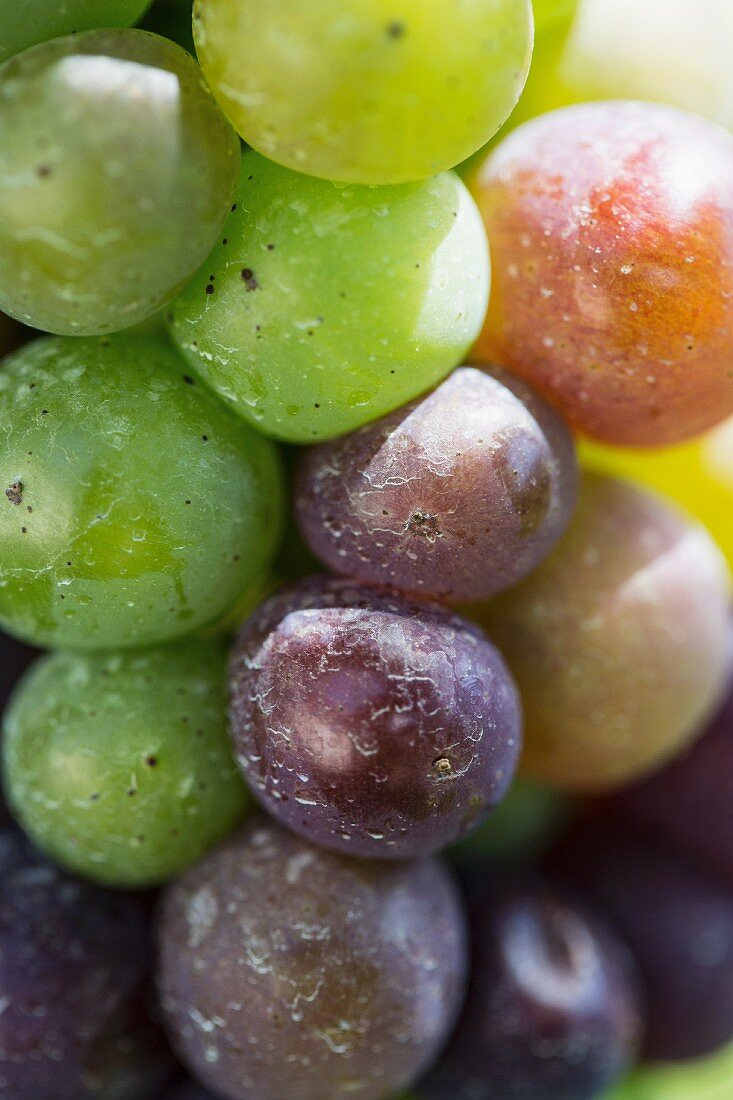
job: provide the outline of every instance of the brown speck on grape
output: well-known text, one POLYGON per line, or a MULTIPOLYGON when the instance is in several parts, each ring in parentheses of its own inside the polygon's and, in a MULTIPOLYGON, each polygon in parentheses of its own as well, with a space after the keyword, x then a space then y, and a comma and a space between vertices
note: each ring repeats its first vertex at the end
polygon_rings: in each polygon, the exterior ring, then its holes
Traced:
POLYGON ((241 272, 241 277, 248 292, 258 289, 260 285, 252 269, 248 268, 244 268, 241 272))
POLYGON ((23 499, 23 486, 21 480, 16 480, 5 490, 5 494, 10 503, 17 506, 21 504, 23 499))

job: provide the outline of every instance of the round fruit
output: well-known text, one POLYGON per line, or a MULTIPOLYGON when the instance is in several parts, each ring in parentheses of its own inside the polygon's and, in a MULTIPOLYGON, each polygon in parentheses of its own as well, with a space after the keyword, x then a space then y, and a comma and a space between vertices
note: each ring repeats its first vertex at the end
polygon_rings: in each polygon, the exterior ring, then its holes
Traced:
POLYGON ((15 56, 0 69, 0 308, 27 324, 56 333, 80 335, 113 332, 145 320, 172 298, 208 255, 231 205, 240 163, 239 141, 212 99, 192 58, 174 43, 139 30, 103 30, 51 40, 15 56))
POLYGON ((527 74, 532 48, 531 0, 399 0, 271 0, 265 7, 254 0, 198 0, 194 7, 194 38, 203 69, 226 114, 247 143, 288 168, 324 178, 366 184, 389 184, 418 180, 452 167, 483 145, 497 130, 515 105, 527 74))
POLYGON ((272 444, 251 432, 187 372, 187 367, 164 337, 120 335, 104 339, 45 338, 35 341, 6 359, 0 374, 0 622, 10 631, 37 644, 86 649, 105 649, 164 642, 221 618, 262 574, 277 544, 282 510, 279 466, 272 444))
POLYGON ((473 174, 471 186, 483 214, 491 243, 494 277, 489 315, 475 354, 482 360, 499 363, 527 379, 581 431, 610 443, 636 445, 675 443, 705 431, 733 412, 733 136, 708 121, 672 108, 648 103, 611 102, 570 107, 527 123, 507 138, 473 174))
POLYGON ((365 1100, 380 1100, 413 1080, 434 1059, 452 1027, 462 998, 466 971, 465 923, 453 883, 439 864, 432 861, 390 864, 355 861, 316 849, 265 821, 258 819, 206 858, 169 889, 162 908, 160 930, 160 990, 170 1034, 183 1060, 206 1086, 232 1100, 279 1100, 290 1095, 306 1100, 350 1094, 365 1100))

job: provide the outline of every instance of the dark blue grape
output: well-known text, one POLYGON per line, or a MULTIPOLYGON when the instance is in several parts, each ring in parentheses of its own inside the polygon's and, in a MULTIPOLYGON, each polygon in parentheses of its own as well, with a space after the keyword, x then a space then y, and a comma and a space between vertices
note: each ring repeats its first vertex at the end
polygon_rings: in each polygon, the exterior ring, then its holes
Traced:
POLYGON ((155 1100, 173 1065, 161 1032, 149 1019, 147 989, 148 946, 147 907, 142 899, 109 893, 69 877, 40 858, 18 832, 9 828, 0 831, 0 1096, 9 1100, 155 1100))
POLYGON ((568 899, 541 886, 527 883, 511 885, 489 892, 476 903, 472 914, 473 966, 467 1005, 447 1053, 419 1090, 426 1100, 577 1100, 594 1098, 631 1064, 639 1041, 641 1022, 636 974, 628 950, 604 923, 568 899))

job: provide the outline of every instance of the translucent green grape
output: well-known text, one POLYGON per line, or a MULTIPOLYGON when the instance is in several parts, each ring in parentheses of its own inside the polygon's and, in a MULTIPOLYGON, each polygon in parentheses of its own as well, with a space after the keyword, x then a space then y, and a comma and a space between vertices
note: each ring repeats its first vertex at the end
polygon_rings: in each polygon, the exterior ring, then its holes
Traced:
POLYGON ((150 0, 0 0, 0 63, 12 55, 44 41, 60 36, 98 28, 127 27, 135 23, 150 5, 150 0))
POLYGON ((284 169, 253 152, 245 153, 236 204, 211 256, 170 309, 173 336, 198 371, 239 413, 265 432, 292 442, 310 442, 343 434, 399 406, 440 381, 459 362, 478 334, 486 311, 489 281, 488 245, 478 210, 463 184, 453 172, 420 183, 381 188, 333 184, 284 169))
POLYGON ((400 183, 424 178, 458 164, 492 137, 517 101, 528 70, 533 38, 531 0, 341 0, 197 0, 194 9, 194 36, 198 56, 212 88, 228 117, 249 144, 283 165, 323 178, 368 184, 400 183))
POLYGON ((0 375, 0 622, 11 632, 39 644, 86 649, 152 644, 180 636, 222 617, 262 575, 277 545, 283 505, 279 466, 272 444, 254 433, 193 378, 165 337, 122 335, 106 338, 41 338, 7 357, 0 375))
POLYGON ((24 828, 41 850, 72 871, 111 886, 140 887, 160 883, 185 868, 228 831, 243 812, 249 798, 231 757, 226 718, 226 655, 213 643, 190 641, 168 649, 106 654, 57 654, 39 661, 20 683, 5 719, 3 749, 4 781, 9 802, 24 828))
POLYGON ((0 68, 0 308, 32 326, 61 334, 97 334, 132 327, 168 303, 207 255, 229 210, 239 168, 239 141, 213 100, 193 59, 176 44, 140 30, 97 31, 53 40, 16 56, 0 68))

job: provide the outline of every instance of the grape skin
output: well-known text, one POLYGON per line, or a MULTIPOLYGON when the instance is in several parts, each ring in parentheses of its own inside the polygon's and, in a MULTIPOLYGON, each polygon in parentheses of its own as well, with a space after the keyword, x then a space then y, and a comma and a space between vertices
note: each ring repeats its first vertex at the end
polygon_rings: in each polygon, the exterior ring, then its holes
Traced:
POLYGON ((547 860, 552 872, 594 904, 615 925, 631 949, 642 977, 646 1022, 642 1058, 651 1061, 683 1061, 711 1053, 733 1039, 733 894, 728 887, 686 858, 672 843, 631 827, 588 817, 581 819, 547 860))
POLYGON ((223 399, 260 430, 290 442, 315 442, 350 431, 406 402, 440 381, 460 360, 480 331, 488 299, 490 258, 479 213, 460 179, 450 172, 420 184, 386 188, 344 187, 298 175, 248 151, 244 156, 236 204, 212 254, 169 311, 172 334, 192 365, 223 399))
POLYGON ((0 995, 3 1011, 0 1033, 0 1090, 5 1100, 131 1100, 156 1100, 173 1067, 163 1037, 146 1015, 144 999, 148 937, 144 904, 138 899, 111 894, 73 879, 42 861, 15 829, 0 831, 0 995))
POLYGON ((521 713, 517 692, 500 655, 476 627, 432 604, 413 604, 398 596, 347 581, 313 579, 273 596, 244 626, 232 653, 230 722, 237 760, 256 797, 281 824, 325 847, 356 856, 397 859, 433 852, 470 831, 499 803, 511 782, 521 746, 521 713))
POLYGON ((411 1082, 434 1058, 454 1022, 464 990, 466 964, 465 921, 452 880, 436 861, 386 864, 350 860, 309 846, 265 819, 257 819, 197 865, 169 889, 163 900, 159 929, 160 993, 171 1037, 181 1057, 205 1086, 232 1100, 279 1100, 290 1095, 306 1100, 353 1096, 363 1100, 379 1100, 411 1082))
POLYGON ((17 55, 0 68, 0 308, 28 324, 55 333, 79 335, 113 332, 130 327, 155 313, 174 297, 208 254, 230 208, 240 163, 240 143, 212 99, 192 58, 174 43, 139 30, 113 29, 55 39, 17 55))
POLYGON ((471 611, 503 653, 521 691, 525 717, 525 746, 521 765, 524 773, 561 788, 588 792, 610 790, 659 768, 698 736, 721 694, 726 678, 729 589, 730 580, 725 560, 706 530, 659 498, 625 482, 587 471, 582 480, 577 511, 560 543, 540 567, 512 590, 486 603, 473 605, 471 611))
POLYGON ((135 23, 150 5, 150 0, 65 0, 61 3, 57 0, 0 0, 0 63, 10 56, 39 43, 61 36, 102 27, 107 28, 118 26, 126 27, 135 23))
POLYGON ((514 879, 475 904, 471 922, 473 961, 467 1004, 446 1055, 419 1089, 423 1100, 557 1100, 593 1100, 634 1061, 643 1028, 637 974, 629 951, 607 924, 554 890, 514 879))
POLYGON ((526 388, 501 370, 458 369, 432 393, 352 435, 303 452, 295 494, 295 511, 309 547, 332 571, 367 582, 389 584, 401 590, 450 602, 485 599, 511 586, 538 565, 562 534, 575 504, 577 473, 573 442, 561 419, 526 388))
POLYGON ((201 65, 225 112, 247 143, 288 168, 324 178, 371 185, 402 183, 429 177, 462 161, 492 137, 516 103, 527 74, 532 48, 532 12, 529 0, 398 0, 272 0, 264 7, 253 0, 198 0, 194 7, 194 38, 201 65))
POLYGON ((9 804, 37 845, 70 870, 107 885, 137 888, 159 884, 187 867, 230 830, 244 812, 248 798, 232 758, 226 719, 226 656, 214 642, 190 641, 170 649, 96 655, 58 653, 39 662, 19 684, 4 720, 3 757, 4 781, 9 804))
POLYGON ((252 433, 188 373, 188 369, 164 337, 120 335, 104 339, 47 338, 35 341, 6 359, 0 375, 0 621, 8 631, 36 643, 92 650, 154 644, 184 635, 223 616, 263 573, 275 549, 281 525, 282 491, 277 457, 271 443, 252 433))
POLYGON ((706 120, 657 103, 615 102, 576 105, 532 120, 506 138, 472 174, 469 185, 481 209, 491 244, 495 280, 489 312, 474 353, 480 361, 497 362, 529 381, 581 432, 614 445, 646 446, 679 443, 717 425, 733 413, 733 235, 733 136, 706 120))
POLYGON ((703 734, 685 754, 675 759, 664 769, 643 782, 620 792, 604 805, 607 811, 639 822, 689 851, 700 866, 707 866, 733 889, 733 807, 730 796, 733 780, 733 624, 730 631, 731 672, 723 705, 703 734))

